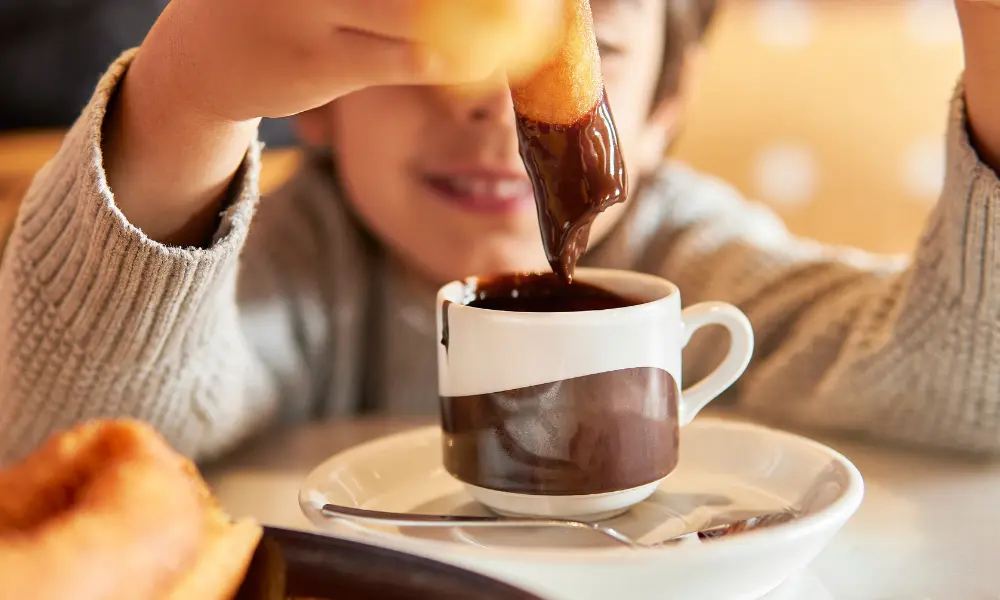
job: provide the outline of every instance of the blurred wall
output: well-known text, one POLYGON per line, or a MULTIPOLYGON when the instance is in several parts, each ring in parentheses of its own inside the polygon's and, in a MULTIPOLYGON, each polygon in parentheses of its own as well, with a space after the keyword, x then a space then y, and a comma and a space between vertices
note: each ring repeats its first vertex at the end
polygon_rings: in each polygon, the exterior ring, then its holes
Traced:
POLYGON ((3 82, 3 90, 0 94, 0 130, 69 126, 89 99, 99 77, 115 57, 125 49, 139 44, 168 0, 0 0, 0 78, 3 82))
MULTIPOLYGON (((961 46, 952 0, 728 0, 711 36, 700 87, 686 128, 674 155, 733 183, 749 196, 775 207, 795 232, 829 242, 888 252, 910 251, 941 186, 947 104, 962 67, 961 46)), ((102 49, 62 41, 38 60, 59 76, 77 82, 76 99, 65 100, 70 105, 84 101, 107 60, 144 35, 145 20, 156 18, 151 12, 131 20, 133 29, 112 34, 113 44, 102 49), (60 68, 75 50, 92 52, 103 57, 71 73, 60 68)), ((166 0, 0 0, 0 102, 9 101, 14 73, 22 72, 8 62, 13 53, 25 48, 22 27, 7 17, 18 14, 15 5, 54 10, 45 18, 64 25, 74 6, 105 4, 132 5, 122 14, 166 0)), ((55 146, 20 142, 15 138, 0 146, 0 239, 16 207, 15 202, 31 177, 27 165, 41 164, 55 146)), ((270 161, 265 173, 269 188, 278 185, 298 163, 292 154, 270 161)), ((50 112, 68 124, 79 107, 50 112)), ((287 131, 280 131, 271 138, 288 139, 287 131)), ((75 29, 88 31, 86 18, 75 29)))
POLYGON ((952 0, 729 0, 710 38, 702 80, 687 127, 674 155, 703 170, 726 178, 749 196, 775 207, 795 232, 831 242, 890 252, 910 250, 940 189, 944 165, 944 139, 949 100, 962 68, 961 42, 952 0))
MULTIPOLYGON (((89 99, 101 75, 122 51, 140 44, 168 0, 0 0, 0 131, 64 128, 72 124, 89 99)), ((295 142, 287 122, 266 120, 262 125, 262 138, 273 147, 295 142)))

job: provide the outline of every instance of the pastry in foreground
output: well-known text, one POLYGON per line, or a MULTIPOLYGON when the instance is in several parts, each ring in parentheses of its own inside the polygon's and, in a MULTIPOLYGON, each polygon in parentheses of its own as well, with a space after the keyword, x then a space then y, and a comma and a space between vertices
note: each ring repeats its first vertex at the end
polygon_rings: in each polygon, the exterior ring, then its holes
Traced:
POLYGON ((98 600, 125 598, 132 600, 228 599, 237 591, 261 534, 261 527, 249 521, 233 521, 219 508, 193 463, 175 453, 158 433, 141 422, 123 420, 88 423, 53 437, 27 459, 0 472, 0 572, 0 588, 12 598, 98 600))

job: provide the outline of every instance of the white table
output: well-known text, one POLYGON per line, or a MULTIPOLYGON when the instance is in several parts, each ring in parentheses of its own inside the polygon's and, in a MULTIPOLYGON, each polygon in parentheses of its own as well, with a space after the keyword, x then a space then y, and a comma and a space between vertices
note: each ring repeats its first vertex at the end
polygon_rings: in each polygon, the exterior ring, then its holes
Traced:
MULTIPOLYGON (((946 457, 873 446, 853 441, 823 438, 823 442, 843 453, 857 465, 866 479, 866 498, 859 512, 807 571, 772 594, 771 600, 1000 600, 1000 463, 978 463, 965 458, 946 457)), ((206 474, 224 504, 235 516, 252 516, 266 524, 299 529, 312 529, 296 505, 299 483, 314 466, 336 452, 376 437, 423 424, 427 421, 369 420, 315 424, 278 433, 250 446, 226 462, 208 469, 206 474)))

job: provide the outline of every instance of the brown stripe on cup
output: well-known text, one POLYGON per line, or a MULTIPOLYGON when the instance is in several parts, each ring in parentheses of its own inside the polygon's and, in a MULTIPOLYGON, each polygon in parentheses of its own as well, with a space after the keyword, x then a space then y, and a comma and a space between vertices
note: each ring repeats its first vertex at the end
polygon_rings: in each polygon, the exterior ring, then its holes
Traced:
POLYGON ((478 487, 507 492, 536 495, 585 495, 619 491, 658 481, 673 471, 678 459, 678 385, 668 372, 650 366, 594 374, 516 389, 466 396, 441 398, 445 468, 459 480, 478 487))

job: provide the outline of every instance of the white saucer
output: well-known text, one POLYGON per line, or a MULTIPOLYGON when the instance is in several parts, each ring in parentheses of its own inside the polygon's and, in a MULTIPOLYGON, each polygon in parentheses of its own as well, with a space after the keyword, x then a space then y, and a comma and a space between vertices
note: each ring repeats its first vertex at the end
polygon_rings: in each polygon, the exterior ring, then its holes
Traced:
POLYGON ((857 509, 864 493, 861 475, 847 459, 827 447, 798 436, 748 424, 702 418, 682 430, 680 466, 649 499, 622 516, 603 522, 641 541, 655 542, 709 523, 713 518, 761 513, 792 506, 805 512, 802 517, 789 523, 704 543, 693 543, 639 551, 626 549, 590 532, 573 530, 495 530, 407 528, 356 524, 319 517, 313 508, 329 503, 387 511, 442 514, 488 514, 442 466, 440 429, 424 428, 376 440, 334 456, 309 474, 300 492, 300 503, 307 516, 321 531, 426 556, 476 570, 553 599, 622 598, 691 598, 717 600, 761 598, 812 561, 857 509))

